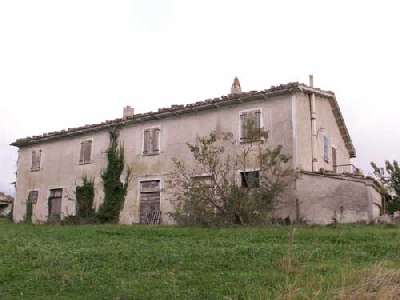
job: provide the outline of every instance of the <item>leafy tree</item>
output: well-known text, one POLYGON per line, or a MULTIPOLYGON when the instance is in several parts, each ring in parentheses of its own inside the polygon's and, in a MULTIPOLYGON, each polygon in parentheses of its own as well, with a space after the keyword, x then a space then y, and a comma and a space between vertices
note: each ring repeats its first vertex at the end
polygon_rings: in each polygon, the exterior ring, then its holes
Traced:
POLYGON ((175 169, 170 178, 169 182, 173 190, 172 194, 175 211, 171 215, 178 224, 222 225, 227 224, 258 224, 270 222, 273 209, 280 205, 282 193, 295 177, 295 173, 288 164, 290 158, 282 152, 282 146, 271 148, 267 145, 268 134, 249 120, 246 126, 246 139, 239 142, 233 139, 232 133, 213 132, 206 136, 197 138, 195 144, 187 144, 194 161, 185 163, 177 159, 173 160, 175 169), (241 172, 247 170, 256 170, 259 172, 241 172))
POLYGON ((99 210, 97 216, 100 222, 105 223, 111 222, 112 223, 118 222, 120 212, 123 207, 125 197, 127 193, 128 185, 132 174, 131 170, 128 166, 124 182, 121 182, 121 175, 125 167, 124 146, 118 143, 118 129, 114 129, 110 131, 110 145, 107 151, 107 156, 108 164, 106 169, 102 172, 101 177, 103 181, 104 191, 104 201, 99 210))
POLYGON ((395 159, 392 164, 390 161, 385 161, 385 168, 380 168, 373 162, 371 162, 371 165, 374 170, 374 174, 379 183, 380 194, 381 193, 383 197, 383 207, 382 209, 384 213, 393 213, 400 210, 400 167, 397 161, 395 159))

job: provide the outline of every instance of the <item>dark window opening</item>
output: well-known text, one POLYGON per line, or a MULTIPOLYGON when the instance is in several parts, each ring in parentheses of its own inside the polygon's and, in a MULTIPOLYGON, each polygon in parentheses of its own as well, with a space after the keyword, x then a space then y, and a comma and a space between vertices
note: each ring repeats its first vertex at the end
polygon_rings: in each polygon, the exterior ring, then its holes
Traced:
POLYGON ((28 197, 28 202, 33 204, 37 204, 36 203, 38 199, 38 191, 30 191, 28 197))
POLYGON ((244 188, 258 188, 260 185, 259 171, 250 171, 248 172, 241 172, 241 186, 244 188))

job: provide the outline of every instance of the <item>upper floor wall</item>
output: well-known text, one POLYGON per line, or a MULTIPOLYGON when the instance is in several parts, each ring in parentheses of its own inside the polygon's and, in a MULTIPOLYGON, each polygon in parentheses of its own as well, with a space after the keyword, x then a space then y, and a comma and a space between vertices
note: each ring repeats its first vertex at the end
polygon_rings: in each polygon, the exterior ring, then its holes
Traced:
POLYGON ((296 110, 296 123, 295 127, 296 143, 294 147, 296 155, 296 164, 298 168, 306 171, 318 171, 322 168, 331 171, 336 171, 339 167, 344 166, 346 172, 350 167, 347 165, 351 164, 351 156, 341 133, 329 99, 317 95, 315 98, 315 109, 316 143, 315 152, 313 155, 312 142, 311 100, 309 95, 301 94, 296 94, 294 102, 292 104, 293 109, 296 110), (315 169, 313 170, 312 164, 313 158, 315 162, 315 169))

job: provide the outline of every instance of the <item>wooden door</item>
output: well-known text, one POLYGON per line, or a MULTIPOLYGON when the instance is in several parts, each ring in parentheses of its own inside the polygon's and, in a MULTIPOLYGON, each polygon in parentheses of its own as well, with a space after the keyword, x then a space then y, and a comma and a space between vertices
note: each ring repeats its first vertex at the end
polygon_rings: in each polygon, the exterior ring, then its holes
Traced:
POLYGON ((156 219, 159 224, 160 207, 160 180, 153 180, 149 181, 142 181, 140 184, 140 224, 149 224, 154 222, 154 216, 158 216, 156 219))
POLYGON ((50 195, 48 201, 48 220, 51 221, 59 221, 61 217, 62 197, 62 189, 52 189, 54 190, 50 190, 50 195))

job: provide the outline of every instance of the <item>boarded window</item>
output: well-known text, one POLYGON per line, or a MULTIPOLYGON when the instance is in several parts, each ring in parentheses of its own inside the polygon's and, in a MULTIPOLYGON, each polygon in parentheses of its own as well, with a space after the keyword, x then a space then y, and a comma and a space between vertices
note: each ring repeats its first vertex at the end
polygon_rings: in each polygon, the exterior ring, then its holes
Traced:
POLYGON ((61 216, 61 212, 62 198, 63 190, 61 189, 54 189, 50 190, 50 195, 48 201, 48 220, 51 221, 59 221, 61 216))
POLYGON ((240 173, 241 177, 241 186, 245 188, 256 188, 260 186, 260 184, 259 171, 251 171, 247 172, 242 172, 240 173))
POLYGON ((145 129, 144 134, 144 142, 143 153, 146 154, 155 154, 159 153, 160 149, 160 129, 158 128, 148 128, 150 129, 145 129))
POLYGON ((40 170, 41 156, 41 150, 33 150, 32 153, 32 161, 31 170, 34 171, 38 171, 40 170))
POLYGON ((253 110, 255 111, 242 112, 240 115, 240 138, 241 142, 247 142, 253 140, 259 140, 261 137, 261 111, 259 110, 253 110))
POLYGON ((33 203, 31 204, 36 204, 38 199, 38 191, 30 191, 28 197, 28 202, 33 203))
POLYGON ((324 136, 323 139, 323 155, 324 161, 328 163, 329 161, 329 140, 327 136, 324 136))
POLYGON ((90 163, 91 161, 92 144, 92 140, 88 140, 86 141, 81 142, 80 157, 79 163, 82 164, 90 163))
POLYGON ((160 180, 152 180, 150 181, 142 181, 140 184, 140 223, 145 224, 160 224, 160 218, 161 214, 160 209, 160 180))

